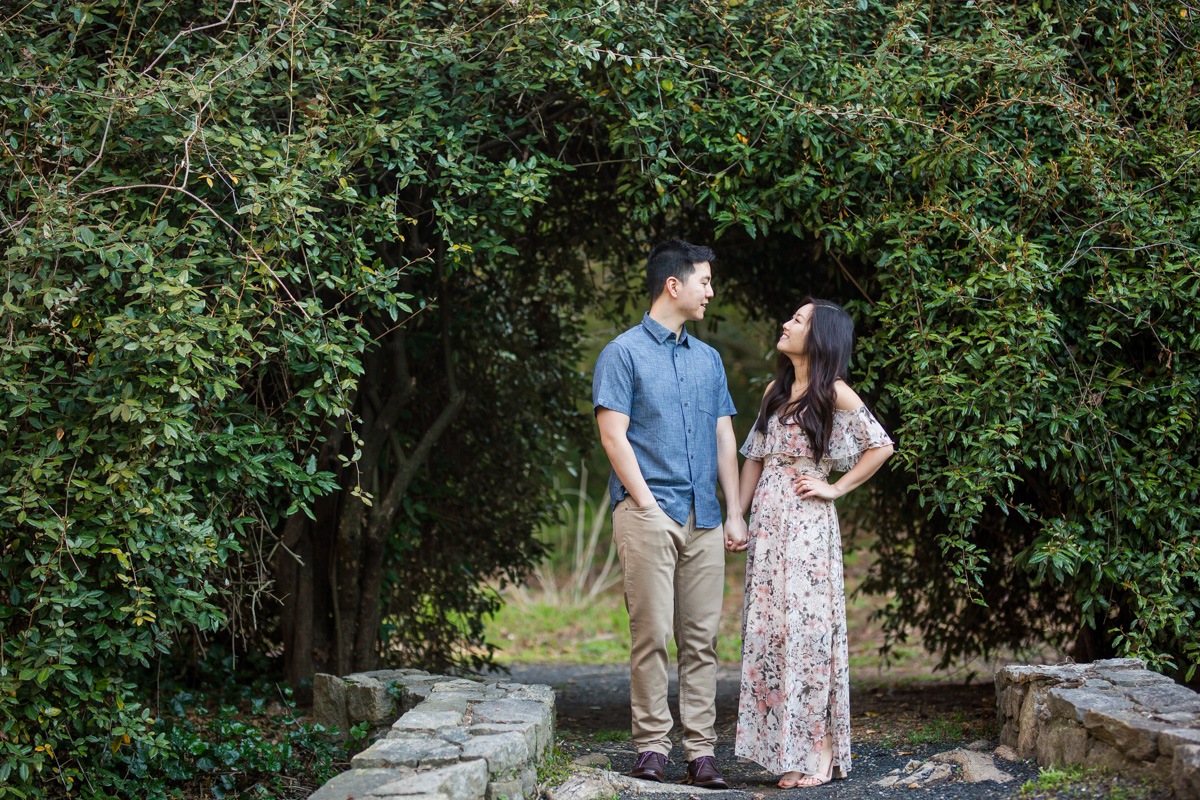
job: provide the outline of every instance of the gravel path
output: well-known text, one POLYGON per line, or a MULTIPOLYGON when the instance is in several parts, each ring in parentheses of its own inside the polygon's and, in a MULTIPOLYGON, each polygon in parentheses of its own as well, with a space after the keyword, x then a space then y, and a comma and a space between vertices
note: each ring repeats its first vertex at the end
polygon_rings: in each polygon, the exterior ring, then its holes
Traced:
MULTIPOLYGON (((985 726, 994 719, 991 685, 915 684, 905 687, 852 687, 851 705, 854 770, 848 780, 838 780, 819 788, 780 790, 774 785, 777 778, 753 763, 737 761, 732 752, 739 679, 737 667, 721 666, 718 677, 718 760, 733 789, 724 792, 696 790, 696 796, 716 800, 762 800, 766 798, 903 798, 981 800, 988 798, 1018 798, 1021 785, 1038 775, 1035 763, 996 760, 997 766, 1015 778, 1007 784, 951 782, 918 789, 876 787, 873 783, 914 759, 922 761, 936 753, 963 746, 963 741, 930 742, 916 746, 909 744, 909 733, 932 721, 951 717, 985 726)), ((548 684, 556 690, 558 733, 562 748, 570 757, 608 758, 611 770, 624 773, 632 768, 636 754, 627 739, 630 726, 628 667, 624 665, 513 664, 510 675, 519 682, 548 684)), ((682 800, 679 793, 654 792, 655 784, 647 782, 643 791, 621 791, 621 800, 682 800)), ((678 745, 668 766, 668 780, 679 781, 687 769, 678 745)), ((670 693, 672 712, 677 716, 677 683, 672 679, 670 693)), ((678 741, 678 730, 671 737, 678 741)))

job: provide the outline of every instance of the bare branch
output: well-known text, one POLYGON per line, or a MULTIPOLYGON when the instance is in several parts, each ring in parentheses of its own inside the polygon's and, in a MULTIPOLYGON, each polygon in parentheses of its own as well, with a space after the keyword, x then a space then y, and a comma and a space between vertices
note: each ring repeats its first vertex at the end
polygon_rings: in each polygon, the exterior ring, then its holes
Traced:
POLYGON ((167 45, 164 49, 141 73, 143 76, 147 75, 175 44, 183 36, 211 28, 220 26, 229 22, 236 10, 237 5, 250 2, 248 0, 232 0, 230 7, 224 18, 216 22, 201 26, 195 26, 179 32, 167 45))

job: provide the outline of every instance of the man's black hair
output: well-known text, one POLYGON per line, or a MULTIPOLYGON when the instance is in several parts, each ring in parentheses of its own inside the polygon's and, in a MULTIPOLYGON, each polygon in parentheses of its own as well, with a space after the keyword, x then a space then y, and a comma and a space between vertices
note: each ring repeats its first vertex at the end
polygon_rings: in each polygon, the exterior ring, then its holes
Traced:
POLYGON ((655 246, 647 260, 647 280, 652 305, 665 288, 665 281, 671 277, 685 282, 694 270, 696 263, 705 262, 714 263, 715 255, 709 247, 691 244, 677 239, 670 239, 655 246))

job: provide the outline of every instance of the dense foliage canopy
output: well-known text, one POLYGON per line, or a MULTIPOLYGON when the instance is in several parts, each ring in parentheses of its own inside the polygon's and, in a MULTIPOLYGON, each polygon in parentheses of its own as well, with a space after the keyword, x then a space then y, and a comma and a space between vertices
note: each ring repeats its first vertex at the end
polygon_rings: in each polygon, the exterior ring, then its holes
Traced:
POLYGON ((1075 637, 1083 650, 1135 652, 1188 674, 1200 663, 1197 410, 1197 197, 1200 175, 1197 9, 1179 3, 808 2, 564 3, 329 0, 190 2, 100 0, 78 7, 35 1, 0 11, 0 228, 5 261, 0 336, 0 795, 27 796, 48 787, 114 793, 166 749, 129 671, 215 635, 253 635, 287 650, 292 676, 372 664, 382 654, 433 663, 469 659, 473 623, 493 603, 481 580, 516 575, 537 551, 529 532, 548 507, 546 468, 583 430, 574 408, 586 385, 573 370, 580 308, 593 300, 589 258, 632 269, 607 300, 639 299, 638 253, 662 234, 716 242, 719 278, 755 313, 785 317, 805 292, 851 300, 862 329, 856 379, 900 441, 896 466, 875 507, 881 566, 874 586, 894 592, 893 631, 913 626, 947 655, 1075 637))

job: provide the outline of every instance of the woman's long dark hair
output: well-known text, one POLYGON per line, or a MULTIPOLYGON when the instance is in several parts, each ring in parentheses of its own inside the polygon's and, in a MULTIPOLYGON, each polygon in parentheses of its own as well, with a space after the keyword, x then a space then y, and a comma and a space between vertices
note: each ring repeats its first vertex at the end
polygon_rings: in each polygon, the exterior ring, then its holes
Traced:
POLYGON ((835 380, 846 380, 853 344, 854 328, 852 319, 842 307, 830 301, 807 298, 799 306, 813 304, 813 310, 805 345, 809 382, 806 391, 793 403, 790 398, 795 378, 795 371, 791 359, 783 353, 779 354, 774 384, 764 396, 754 430, 765 432, 770 417, 778 410, 781 421, 798 423, 807 434, 814 451, 814 460, 819 462, 828 449, 836 400, 835 380))

